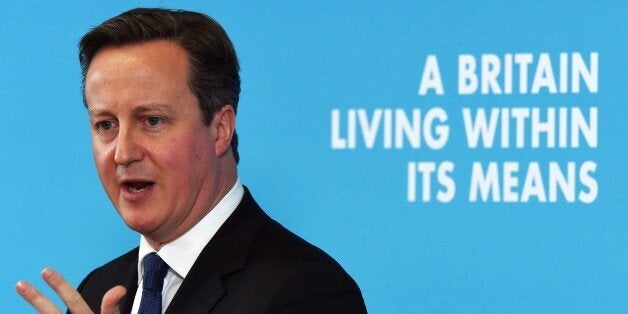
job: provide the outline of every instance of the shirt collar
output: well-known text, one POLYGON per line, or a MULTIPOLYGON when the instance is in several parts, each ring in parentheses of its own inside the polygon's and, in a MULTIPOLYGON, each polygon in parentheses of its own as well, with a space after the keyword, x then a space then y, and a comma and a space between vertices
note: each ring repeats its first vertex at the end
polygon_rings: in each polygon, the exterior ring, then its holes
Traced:
MULTIPOLYGON (((233 212, 242 199, 244 192, 243 187, 238 178, 231 189, 220 201, 215 207, 211 210, 194 226, 180 237, 162 247, 157 253, 177 275, 184 279, 203 249, 209 242, 218 230, 233 212)), ((151 246, 142 234, 140 240, 138 260, 138 286, 143 276, 143 259, 146 255, 156 251, 151 246)))

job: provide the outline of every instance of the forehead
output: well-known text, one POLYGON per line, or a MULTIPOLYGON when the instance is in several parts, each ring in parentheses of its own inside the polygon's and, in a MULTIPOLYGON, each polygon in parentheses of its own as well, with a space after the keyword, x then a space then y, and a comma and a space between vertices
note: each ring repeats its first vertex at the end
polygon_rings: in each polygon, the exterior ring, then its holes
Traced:
POLYGON ((147 67, 152 66, 168 70, 174 70, 187 67, 187 54, 183 48, 178 44, 169 40, 153 40, 145 42, 120 45, 113 45, 105 46, 99 50, 93 57, 87 72, 87 77, 93 76, 102 70, 103 65, 108 67, 115 64, 117 67, 130 66, 143 66, 147 67))
POLYGON ((99 50, 94 57, 87 72, 85 82, 85 94, 88 106, 121 98, 132 98, 143 101, 166 100, 153 98, 176 97, 188 91, 188 80, 189 68, 187 55, 184 49, 174 42, 166 40, 157 40, 147 42, 117 46, 106 46, 99 50))

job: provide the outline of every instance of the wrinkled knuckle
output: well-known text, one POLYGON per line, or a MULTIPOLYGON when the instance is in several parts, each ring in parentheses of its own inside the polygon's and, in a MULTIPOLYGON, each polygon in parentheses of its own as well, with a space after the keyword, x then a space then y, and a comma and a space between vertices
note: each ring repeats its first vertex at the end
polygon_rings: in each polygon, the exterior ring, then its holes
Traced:
POLYGON ((58 287, 61 283, 60 277, 56 274, 53 273, 47 276, 46 280, 50 286, 54 288, 58 287))
POLYGON ((75 293, 77 294, 73 294, 66 299, 65 302, 68 307, 73 307, 78 305, 81 303, 82 299, 80 295, 81 294, 75 293))
POLYGON ((31 286, 27 286, 25 289, 24 293, 23 291, 24 296, 26 296, 30 298, 35 298, 39 297, 40 294, 39 293, 35 288, 31 286))
POLYGON ((23 295, 28 296, 32 296, 33 294, 34 289, 29 285, 26 285, 21 292, 23 295))

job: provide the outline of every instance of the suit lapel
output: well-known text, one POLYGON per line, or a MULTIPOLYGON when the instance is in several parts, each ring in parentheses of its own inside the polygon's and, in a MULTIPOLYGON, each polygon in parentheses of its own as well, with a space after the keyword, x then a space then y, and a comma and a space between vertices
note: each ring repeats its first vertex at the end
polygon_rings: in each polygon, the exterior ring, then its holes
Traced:
POLYGON ((199 255, 167 309, 166 313, 208 313, 228 291, 224 287, 222 278, 240 270, 244 267, 250 246, 261 226, 268 218, 252 198, 245 186, 245 192, 242 200, 231 216, 225 222, 199 255))
POLYGON ((204 313, 209 312, 222 297, 225 292, 219 273, 213 267, 209 267, 204 271, 199 271, 194 277, 191 271, 183 282, 167 309, 165 313, 204 313))

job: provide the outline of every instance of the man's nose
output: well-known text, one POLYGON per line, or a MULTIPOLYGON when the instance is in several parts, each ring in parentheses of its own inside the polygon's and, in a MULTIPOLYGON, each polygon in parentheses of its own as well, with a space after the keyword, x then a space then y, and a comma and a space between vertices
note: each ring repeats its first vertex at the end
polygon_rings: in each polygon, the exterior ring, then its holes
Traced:
POLYGON ((119 165, 127 165, 135 161, 138 161, 142 159, 142 151, 140 143, 138 141, 137 136, 132 129, 126 128, 121 127, 116 140, 116 144, 114 156, 114 161, 119 165))

